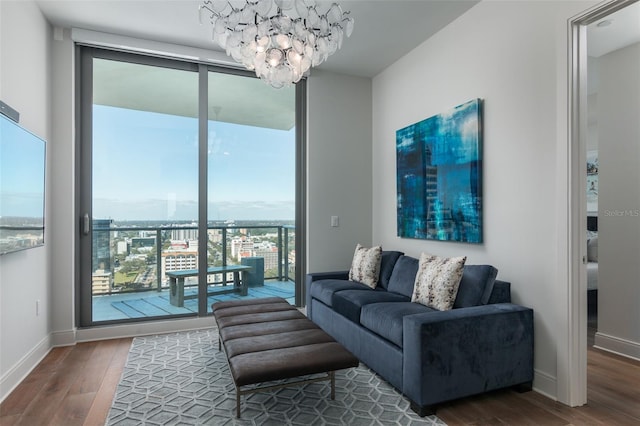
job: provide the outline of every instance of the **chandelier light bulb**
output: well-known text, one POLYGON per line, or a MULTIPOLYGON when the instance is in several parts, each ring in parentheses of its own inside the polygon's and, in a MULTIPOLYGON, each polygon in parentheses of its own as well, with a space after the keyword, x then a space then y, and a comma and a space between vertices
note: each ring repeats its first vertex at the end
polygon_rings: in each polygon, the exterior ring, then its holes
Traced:
POLYGON ((319 65, 340 48, 345 37, 349 37, 353 31, 354 23, 348 12, 344 12, 338 3, 333 3, 325 10, 320 10, 314 0, 247 0, 241 1, 205 0, 198 10, 201 22, 209 15, 209 20, 213 28, 213 39, 226 53, 273 87, 280 88, 296 83, 310 71, 311 67, 319 65))

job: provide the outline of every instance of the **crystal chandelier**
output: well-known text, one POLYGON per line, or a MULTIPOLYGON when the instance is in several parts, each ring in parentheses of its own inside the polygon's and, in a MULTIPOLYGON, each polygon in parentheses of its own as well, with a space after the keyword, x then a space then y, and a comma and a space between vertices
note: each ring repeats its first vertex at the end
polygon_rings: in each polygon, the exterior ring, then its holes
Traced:
POLYGON ((200 7, 200 18, 201 22, 208 17, 213 27, 213 39, 235 60, 243 64, 247 69, 255 71, 257 76, 275 88, 285 87, 297 82, 313 67, 319 65, 342 46, 343 39, 350 36, 353 30, 354 20, 349 16, 349 12, 344 12, 338 3, 331 3, 324 13, 320 12, 314 0, 247 0, 237 1, 207 0, 200 7))

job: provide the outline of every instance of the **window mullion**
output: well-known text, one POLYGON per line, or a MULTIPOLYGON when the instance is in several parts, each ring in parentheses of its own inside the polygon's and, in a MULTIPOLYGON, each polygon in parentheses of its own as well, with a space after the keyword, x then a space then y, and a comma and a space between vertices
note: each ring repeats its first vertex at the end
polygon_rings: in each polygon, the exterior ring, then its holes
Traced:
POLYGON ((207 312, 207 294, 208 288, 207 279, 208 257, 208 234, 207 229, 208 225, 207 198, 208 190, 207 186, 208 170, 208 73, 206 65, 199 65, 199 82, 198 91, 199 95, 198 114, 198 161, 199 165, 198 170, 198 214, 199 218, 198 223, 198 249, 199 257, 198 266, 199 270, 198 281, 199 296, 198 297, 198 316, 205 316, 207 312))

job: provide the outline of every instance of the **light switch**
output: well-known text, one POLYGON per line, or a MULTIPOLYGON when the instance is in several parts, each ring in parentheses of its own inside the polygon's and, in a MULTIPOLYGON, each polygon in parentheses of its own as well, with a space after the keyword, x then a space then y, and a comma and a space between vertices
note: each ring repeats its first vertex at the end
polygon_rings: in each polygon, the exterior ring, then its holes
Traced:
POLYGON ((338 216, 331 216, 331 226, 334 227, 338 227, 339 225, 339 220, 338 216))

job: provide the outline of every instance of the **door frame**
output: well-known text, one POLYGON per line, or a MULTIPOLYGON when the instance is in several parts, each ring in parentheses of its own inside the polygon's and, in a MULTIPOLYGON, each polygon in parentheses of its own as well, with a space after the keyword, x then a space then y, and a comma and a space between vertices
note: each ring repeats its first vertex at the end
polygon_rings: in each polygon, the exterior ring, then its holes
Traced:
MULTIPOLYGON (((86 282, 86 277, 91 277, 91 261, 82 258, 82 253, 92 253, 92 238, 87 238, 85 232, 85 214, 89 215, 88 227, 92 228, 92 193, 91 170, 92 156, 92 144, 83 141, 92 141, 93 118, 92 109, 84 106, 93 104, 93 58, 127 61, 131 63, 195 72, 198 76, 200 94, 208 92, 208 72, 219 72, 256 78, 254 73, 243 69, 225 67, 214 63, 197 63, 190 59, 171 58, 147 55, 134 51, 109 49, 98 45, 77 43, 75 47, 76 67, 76 103, 75 114, 76 128, 75 149, 76 153, 75 172, 75 209, 77 221, 74 238, 75 242, 74 290, 75 324, 80 328, 109 325, 117 325, 169 319, 200 318, 208 316, 206 298, 198 297, 198 307, 200 314, 169 315, 148 320, 126 319, 93 322, 91 284, 86 282)), ((304 277, 306 273, 305 255, 306 251, 306 93, 306 79, 302 79, 295 87, 295 123, 296 127, 295 150, 295 242, 296 258, 295 289, 295 305, 301 307, 304 303, 304 277)), ((207 171, 208 119, 198 122, 198 164, 199 168, 198 183, 199 216, 198 235, 199 245, 206 254, 207 241, 207 171)), ((206 282, 207 256, 199 256, 199 294, 206 293, 206 282)), ((208 96, 199 96, 198 105, 199 116, 208 117, 208 96)))
MULTIPOLYGON (((579 406, 587 403, 587 289, 586 262, 586 226, 587 222, 586 187, 587 107, 588 88, 587 83, 587 29, 588 25, 632 4, 639 0, 610 0, 588 9, 568 21, 569 62, 568 67, 568 171, 567 176, 569 181, 568 220, 569 231, 568 240, 569 262, 568 269, 569 287, 567 312, 569 328, 567 347, 566 368, 569 375, 567 380, 558 380, 559 385, 565 384, 567 388, 557 390, 558 398, 566 401, 569 406, 579 406)), ((562 371, 559 365, 558 372, 562 371)))

